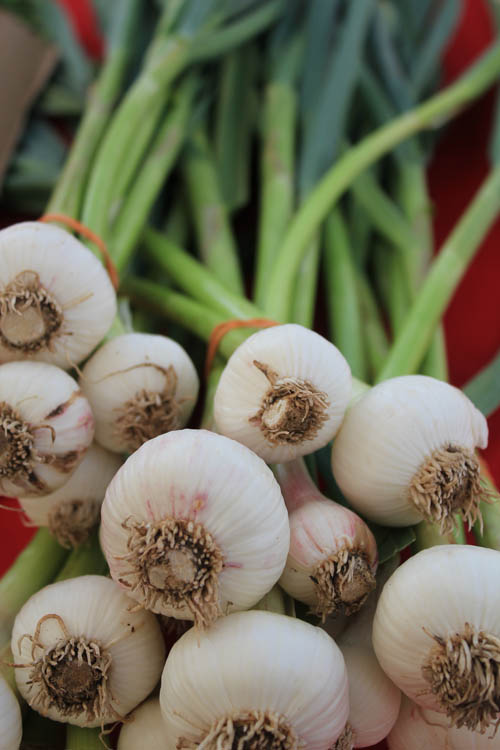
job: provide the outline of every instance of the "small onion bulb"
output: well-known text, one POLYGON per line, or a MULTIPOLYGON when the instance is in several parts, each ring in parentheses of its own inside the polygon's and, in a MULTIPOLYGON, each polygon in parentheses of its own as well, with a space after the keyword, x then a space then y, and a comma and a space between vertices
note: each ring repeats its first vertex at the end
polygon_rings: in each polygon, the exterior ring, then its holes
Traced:
POLYGON ((412 557, 396 570, 385 586, 378 602, 373 628, 373 644, 379 663, 391 680, 409 697, 424 708, 445 713, 454 726, 486 733, 497 722, 500 710, 500 688, 498 677, 500 670, 500 630, 498 581, 500 577, 500 552, 467 545, 442 545, 425 550, 412 557))
POLYGON ((87 400, 80 391, 76 382, 64 371, 52 365, 40 362, 12 362, 0 366, 0 493, 9 496, 47 495, 65 483, 83 458, 92 440, 94 432, 94 420, 87 400))
POLYGON ((197 399, 199 382, 195 368, 187 353, 177 342, 164 336, 141 333, 128 333, 109 340, 88 361, 83 369, 80 384, 90 403, 96 419, 96 440, 107 449, 119 453, 132 452, 148 440, 166 432, 184 427, 191 414, 197 399))
POLYGON ((299 325, 287 324, 259 331, 248 338, 231 356, 221 376, 214 400, 214 419, 219 432, 244 444, 268 462, 281 463, 314 452, 328 443, 336 433, 341 423, 351 395, 352 385, 351 373, 346 360, 335 346, 318 334, 299 325))
POLYGON ((104 449, 94 442, 86 453, 82 461, 66 483, 56 491, 41 498, 18 498, 19 503, 29 520, 38 527, 48 527, 51 533, 64 548, 76 547, 87 540, 92 530, 99 522, 101 506, 108 484, 122 463, 121 457, 104 449))
POLYGON ((144 748, 144 750, 165 750, 166 744, 166 734, 167 730, 163 718, 158 697, 152 697, 136 709, 127 720, 121 729, 118 743, 117 750, 138 750, 138 748, 144 748))
POLYGON ((485 734, 470 731, 464 727, 458 729, 449 726, 449 720, 442 714, 421 708, 407 698, 403 697, 400 714, 396 723, 387 738, 388 750, 500 750, 500 733, 493 735, 493 731, 485 734))
POLYGON ((299 620, 270 612, 252 611, 233 614, 219 620, 209 629, 200 633, 192 629, 182 636, 170 652, 162 675, 160 702, 167 729, 166 750, 230 750, 248 740, 248 747, 273 747, 288 750, 305 747, 309 750, 328 750, 336 742, 344 727, 349 711, 347 677, 342 655, 332 639, 320 629, 299 620))
POLYGON ((182 619, 194 619, 197 625, 206 626, 221 614, 251 607, 276 583, 284 567, 289 546, 289 529, 287 511, 277 482, 266 464, 247 448, 228 438, 203 430, 184 429, 151 439, 127 459, 109 485, 102 508, 101 542, 112 576, 135 599, 152 611, 182 619))
POLYGON ((150 694, 159 679, 164 661, 165 650, 159 625, 151 612, 133 610, 133 602, 108 578, 90 575, 63 581, 45 587, 30 598, 18 613, 13 628, 11 647, 16 666, 16 680, 20 693, 32 708, 50 719, 79 726, 94 727, 120 720, 150 694))
POLYGON ((443 534, 452 530, 456 512, 472 525, 478 515, 479 502, 484 496, 479 477, 479 464, 474 451, 487 446, 488 430, 485 418, 461 391, 441 381, 420 375, 398 377, 383 382, 369 390, 348 412, 334 443, 332 454, 332 468, 338 486, 357 512, 381 525, 400 526, 415 524, 424 519, 438 523, 443 534))
POLYGON ((0 745, 3 750, 18 750, 22 739, 22 724, 20 707, 13 693, 4 678, 0 675, 0 745))
POLYGON ((66 369, 78 363, 89 354, 109 330, 116 312, 116 295, 106 270, 93 253, 67 231, 55 226, 37 222, 22 222, 0 231, 0 362, 30 358, 34 360, 45 361, 66 369))
POLYGON ((310 477, 302 458, 276 466, 276 473, 289 512, 290 534, 290 547, 286 565, 279 582, 282 588, 296 599, 309 605, 314 613, 323 619, 332 612, 354 613, 363 605, 370 592, 375 586, 375 573, 377 568, 378 556, 375 538, 363 520, 350 510, 327 498, 321 494, 310 477))

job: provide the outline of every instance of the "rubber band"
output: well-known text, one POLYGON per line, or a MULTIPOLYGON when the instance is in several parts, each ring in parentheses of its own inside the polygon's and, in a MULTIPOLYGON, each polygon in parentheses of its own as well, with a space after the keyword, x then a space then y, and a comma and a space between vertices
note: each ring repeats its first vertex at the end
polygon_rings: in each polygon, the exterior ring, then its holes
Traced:
POLYGON ((103 257, 105 266, 115 291, 117 291, 119 286, 119 277, 118 272, 105 243, 99 236, 86 226, 77 220, 64 214, 54 213, 48 213, 40 217, 39 221, 45 223, 54 222, 61 223, 78 233, 95 244, 103 257))
POLYGON ((225 321, 215 326, 211 333, 206 354, 205 367, 205 378, 209 375, 213 362, 221 341, 229 331, 244 327, 253 328, 267 328, 279 325, 277 322, 264 318, 256 318, 252 319, 238 319, 225 321))

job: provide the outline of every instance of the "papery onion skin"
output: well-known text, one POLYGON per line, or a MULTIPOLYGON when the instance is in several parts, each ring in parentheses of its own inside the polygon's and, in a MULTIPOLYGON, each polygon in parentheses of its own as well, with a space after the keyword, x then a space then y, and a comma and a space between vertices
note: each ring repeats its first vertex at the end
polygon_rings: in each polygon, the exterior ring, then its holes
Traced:
POLYGON ((162 676, 160 702, 168 732, 168 748, 173 750, 182 736, 193 742, 200 742, 213 723, 222 717, 244 711, 267 710, 285 718, 300 741, 310 750, 328 750, 343 731, 349 712, 347 677, 341 653, 330 637, 320 629, 299 620, 268 612, 252 611, 233 614, 219 620, 208 630, 199 634, 192 630, 183 635, 171 651, 162 676))

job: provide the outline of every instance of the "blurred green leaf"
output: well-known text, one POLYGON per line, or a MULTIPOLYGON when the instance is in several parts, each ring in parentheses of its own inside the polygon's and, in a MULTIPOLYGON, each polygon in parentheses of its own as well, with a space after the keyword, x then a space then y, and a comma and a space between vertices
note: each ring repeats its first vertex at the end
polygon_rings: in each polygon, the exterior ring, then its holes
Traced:
POLYGON ((415 57, 415 63, 411 72, 412 85, 414 94, 414 100, 418 100, 434 77, 439 69, 440 62, 443 51, 456 25, 461 7, 459 0, 446 0, 432 18, 426 28, 426 32, 423 37, 422 42, 415 57))
POLYGON ((463 391, 471 400, 475 405, 485 416, 490 416, 500 405, 500 351, 494 359, 464 386, 463 391))

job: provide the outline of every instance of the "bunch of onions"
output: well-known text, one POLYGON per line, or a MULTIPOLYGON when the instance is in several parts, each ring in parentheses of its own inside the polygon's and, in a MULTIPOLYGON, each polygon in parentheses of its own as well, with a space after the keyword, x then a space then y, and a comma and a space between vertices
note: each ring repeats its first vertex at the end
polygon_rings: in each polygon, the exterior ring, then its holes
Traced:
POLYGON ((203 430, 184 429, 166 434, 149 441, 128 458, 109 485, 102 508, 101 543, 113 578, 142 605, 155 612, 181 619, 190 619, 200 626, 207 626, 222 614, 251 607, 277 582, 284 568, 289 546, 289 527, 286 509, 277 481, 264 462, 244 446, 225 437, 203 430))
POLYGON ((116 295, 106 271, 94 254, 67 231, 54 226, 38 222, 22 222, 0 231, 0 361, 4 362, 28 358, 48 362, 65 369, 72 367, 86 357, 102 339, 110 327, 116 312, 116 295))
POLYGON ((369 519, 387 526, 403 526, 417 523, 423 519, 438 523, 443 534, 453 529, 455 514, 459 513, 471 525, 479 514, 479 504, 486 494, 480 482, 479 463, 474 449, 486 447, 488 435, 486 419, 461 391, 441 381, 420 374, 394 378, 381 383, 368 391, 348 412, 332 449, 332 470, 342 492, 356 510, 369 519))
MULTIPOLYGON (((348 676, 350 709, 348 725, 352 736, 352 742, 350 747, 359 748, 369 747, 375 745, 387 736, 397 720, 401 702, 401 692, 380 667, 371 643, 371 635, 373 619, 377 602, 377 597, 394 565, 386 563, 377 575, 377 590, 372 593, 364 607, 348 624, 347 628, 339 635, 336 641, 343 655, 348 676)), ((328 621, 324 628, 330 633, 328 621)))
POLYGON ((279 582, 284 590, 296 599, 309 605, 314 613, 323 619, 332 612, 352 614, 360 608, 375 585, 375 574, 377 567, 377 548, 375 538, 365 523, 355 513, 322 495, 310 477, 302 458, 276 466, 276 473, 289 514, 290 532, 290 547, 286 565, 279 582))
POLYGON ((100 519, 100 510, 107 486, 122 463, 121 457, 104 449, 94 442, 86 453, 82 461, 66 483, 56 491, 40 498, 18 498, 23 511, 33 525, 40 527, 48 527, 51 533, 64 548, 76 547, 86 541, 91 531, 97 524, 100 519))
POLYGON ((118 743, 117 750, 136 750, 141 747, 147 748, 147 750, 165 750, 166 744, 166 727, 164 722, 158 697, 152 697, 146 701, 131 714, 121 729, 118 743))
POLYGON ((0 734, 2 750, 18 750, 20 746, 22 735, 22 724, 20 707, 5 679, 0 675, 0 734))
POLYGON ((311 750, 329 750, 341 735, 349 712, 347 677, 342 655, 332 639, 321 629, 291 617, 264 611, 251 611, 232 614, 219 620, 207 630, 200 633, 192 629, 182 636, 170 652, 162 675, 160 702, 166 726, 165 748, 189 750, 230 750, 236 747, 274 747, 289 750, 304 746, 311 750))
POLYGON ((20 693, 32 708, 53 720, 88 727, 101 726, 121 719, 149 695, 159 678, 163 666, 165 651, 160 629, 155 617, 150 612, 134 610, 130 599, 110 579, 94 575, 65 580, 48 586, 30 598, 17 615, 13 629, 11 646, 16 668, 16 680, 20 693))
POLYGON ((420 707, 404 696, 397 721, 387 738, 388 750, 498 750, 500 746, 500 735, 492 732, 484 734, 473 732, 464 727, 460 728, 450 727, 448 719, 441 713, 420 707))
POLYGON ((328 443, 338 431, 351 396, 352 382, 349 365, 337 348, 320 335, 299 325, 288 324, 262 330, 249 337, 231 356, 221 376, 214 400, 214 419, 219 432, 244 444, 268 462, 279 463, 314 452, 328 443))
POLYGON ((425 550, 407 560, 392 576, 384 588, 379 600, 373 626, 373 645, 380 664, 388 676, 410 698, 423 708, 445 713, 451 725, 485 733, 496 725, 500 708, 500 689, 498 677, 500 669, 500 624, 496 607, 500 569, 500 553, 494 550, 464 545, 442 545, 425 550))
POLYGON ((0 366, 0 493, 9 496, 47 495, 65 483, 82 460, 93 439, 94 431, 94 420, 88 401, 80 391, 76 382, 67 373, 55 366, 40 362, 11 362, 0 366))
POLYGON ((83 369, 80 384, 91 405, 96 421, 96 440, 107 449, 118 453, 132 452, 146 441, 159 435, 182 427, 187 423, 197 399, 199 384, 197 373, 189 356, 176 341, 163 336, 140 333, 127 333, 107 341, 89 360, 83 369))

